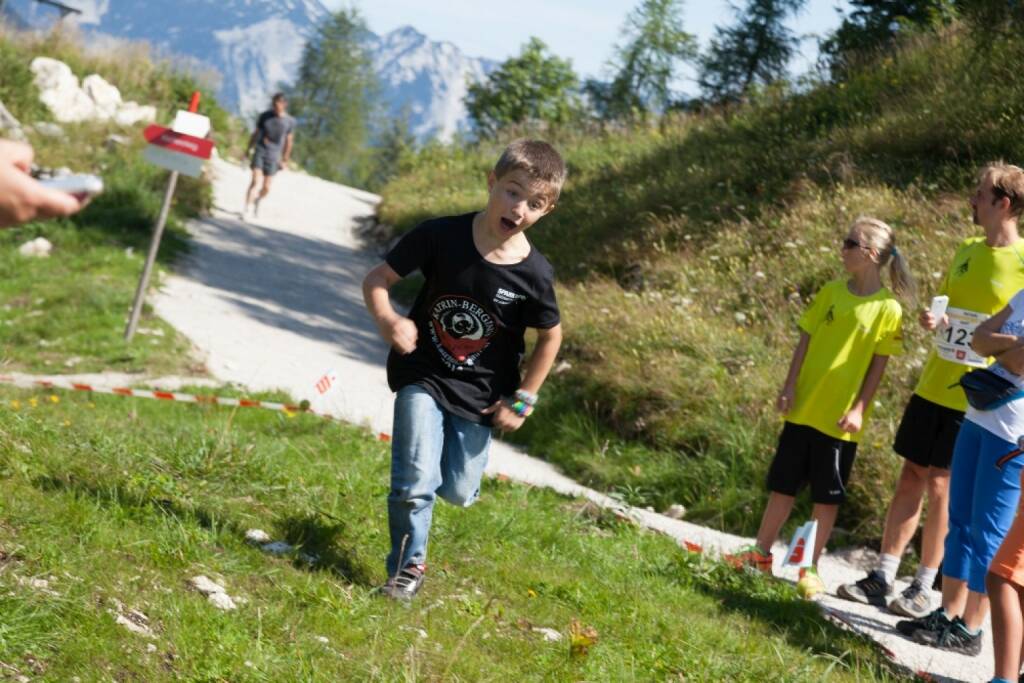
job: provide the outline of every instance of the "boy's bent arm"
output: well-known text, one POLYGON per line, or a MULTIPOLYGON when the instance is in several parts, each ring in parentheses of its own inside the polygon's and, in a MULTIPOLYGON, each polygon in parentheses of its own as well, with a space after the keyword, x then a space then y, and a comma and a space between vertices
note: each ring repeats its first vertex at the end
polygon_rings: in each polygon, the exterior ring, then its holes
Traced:
POLYGON ((532 394, 537 394, 547 377, 553 365, 562 341, 561 323, 551 328, 537 330, 538 338, 534 349, 527 363, 524 378, 519 388, 532 394))
POLYGON ((398 314, 390 303, 389 288, 402 279, 388 263, 381 263, 369 272, 363 282, 363 295, 367 308, 374 320, 383 339, 401 353, 408 354, 415 350, 418 335, 415 323, 411 320, 398 314))

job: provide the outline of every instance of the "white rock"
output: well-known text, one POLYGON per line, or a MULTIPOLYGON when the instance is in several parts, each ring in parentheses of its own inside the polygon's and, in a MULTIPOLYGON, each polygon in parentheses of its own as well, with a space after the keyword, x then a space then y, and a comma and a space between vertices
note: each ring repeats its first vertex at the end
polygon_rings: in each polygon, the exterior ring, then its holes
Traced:
POLYGON ((315 636, 317 637, 315 639, 319 642, 323 644, 329 644, 329 640, 327 637, 321 636, 315 636))
POLYGON ((189 580, 190 585, 204 595, 208 595, 218 593, 225 593, 225 588, 210 579, 204 575, 198 575, 189 580))
POLYGON ((558 642, 562 640, 563 636, 560 632, 554 629, 546 627, 533 627, 533 632, 543 635, 544 640, 550 642, 558 642))
POLYGON ((747 315, 741 312, 736 312, 734 315, 734 319, 737 324, 742 324, 746 323, 747 319, 747 315))
POLYGON ((113 117, 123 104, 121 94, 118 88, 107 81, 97 74, 91 74, 82 80, 82 89, 95 104, 97 115, 105 119, 113 117))
POLYGON ((258 544, 265 544, 271 542, 271 537, 264 531, 260 529, 248 529, 245 534, 245 540, 248 542, 258 544))
POLYGON ((34 81, 40 91, 40 99, 50 110, 58 121, 64 123, 88 121, 97 118, 97 109, 94 101, 81 89, 77 78, 66 64, 57 60, 45 57, 37 57, 32 61, 30 68, 34 75, 34 81))
POLYGON ((753 276, 757 279, 762 280, 766 279, 766 274, 762 271, 756 271, 753 276))
POLYGON ((146 651, 149 653, 155 653, 157 650, 157 646, 151 643, 147 644, 146 651))
POLYGON ((122 626, 132 632, 142 636, 153 637, 151 630, 143 623, 137 623, 128 617, 119 614, 116 618, 116 623, 122 626))
POLYGON ((686 511, 685 507, 679 504, 674 504, 664 511, 664 515, 673 519, 682 519, 685 517, 686 511))
POLYGON ((572 364, 567 361, 561 360, 556 366, 553 370, 553 374, 558 375, 568 371, 572 368, 572 364))
POLYGON ((134 125, 138 123, 149 123, 155 121, 157 116, 157 112, 155 106, 145 105, 140 105, 134 102, 128 102, 119 107, 112 119, 120 126, 125 127, 134 125))
POLYGON ((208 601, 217 608, 222 610, 229 611, 237 609, 237 606, 233 599, 226 593, 222 592, 208 594, 207 597, 208 601))
POLYGON ((43 237, 40 237, 25 243, 19 247, 19 252, 22 256, 31 257, 48 257, 52 250, 52 244, 43 237))

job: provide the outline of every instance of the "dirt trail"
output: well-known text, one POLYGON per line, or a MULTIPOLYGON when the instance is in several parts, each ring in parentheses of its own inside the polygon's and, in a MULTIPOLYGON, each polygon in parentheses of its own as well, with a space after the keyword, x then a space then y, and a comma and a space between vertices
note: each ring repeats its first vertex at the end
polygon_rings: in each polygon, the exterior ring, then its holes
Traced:
MULTIPOLYGON (((392 396, 386 385, 384 365, 386 350, 363 307, 360 284, 364 274, 380 257, 365 250, 357 235, 357 227, 374 213, 379 197, 297 173, 281 173, 258 218, 243 223, 238 217, 248 178, 247 169, 218 160, 215 164, 215 210, 210 217, 189 224, 195 246, 176 274, 168 277, 154 302, 157 313, 184 334, 204 355, 213 376, 257 390, 285 389, 297 400, 315 398, 314 384, 328 369, 337 372, 341 386, 325 407, 338 416, 380 432, 391 432, 392 396)), ((920 646, 901 637, 893 628, 897 618, 874 608, 824 596, 822 603, 893 652, 899 662, 911 670, 928 672, 942 681, 988 681, 992 672, 992 646, 987 623, 985 649, 979 657, 969 658, 920 646)), ((487 473, 587 498, 605 507, 622 507, 617 501, 573 482, 550 465, 503 443, 495 443, 487 473)), ((629 511, 646 526, 713 552, 729 552, 751 541, 646 511, 629 511)), ((819 569, 831 593, 839 584, 863 577, 863 569, 850 559, 864 553, 826 555, 819 569)), ((777 574, 794 580, 795 569, 775 567, 777 574)))

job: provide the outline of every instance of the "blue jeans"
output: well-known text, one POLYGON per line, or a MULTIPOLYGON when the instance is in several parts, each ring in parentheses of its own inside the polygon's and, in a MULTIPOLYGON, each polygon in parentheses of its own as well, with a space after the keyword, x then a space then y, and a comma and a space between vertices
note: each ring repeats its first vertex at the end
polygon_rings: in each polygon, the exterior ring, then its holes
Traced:
POLYGON ((949 501, 949 525, 945 543, 945 554, 943 562, 943 575, 967 582, 970 591, 985 594, 985 578, 989 565, 1010 527, 1014 518, 1021 490, 1020 479, 1024 456, 1020 456, 1009 461, 1000 469, 995 466, 999 458, 1015 450, 1017 446, 998 437, 966 418, 958 433, 951 466, 949 501))
POLYGON ((398 390, 395 402, 392 445, 391 486, 388 503, 391 550, 386 562, 388 576, 393 576, 408 564, 424 564, 435 498, 439 496, 455 505, 468 508, 478 497, 481 479, 487 462, 492 429, 444 411, 429 393, 420 386, 410 385, 398 390))

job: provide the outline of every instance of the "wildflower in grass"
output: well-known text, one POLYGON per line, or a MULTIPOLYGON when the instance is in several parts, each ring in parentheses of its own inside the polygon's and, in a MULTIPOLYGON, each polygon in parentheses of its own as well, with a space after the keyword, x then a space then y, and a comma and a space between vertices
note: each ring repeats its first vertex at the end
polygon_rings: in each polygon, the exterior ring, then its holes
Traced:
POLYGON ((56 404, 60 402, 60 397, 57 395, 50 395, 48 400, 52 403, 56 404))
POLYGON ((71 425, 71 421, 69 420, 65 420, 64 419, 63 424, 66 427, 70 427, 71 425))
POLYGON ((20 409, 21 405, 20 401, 16 400, 11 400, 10 403, 10 407, 14 410, 16 411, 20 409))
POLYGON ((284 413, 286 417, 286 418, 291 419, 295 417, 297 413, 293 411, 287 410, 285 410, 284 413))
POLYGON ((538 594, 532 588, 527 590, 527 593, 528 597, 532 598, 536 598, 538 594))
POLYGON ((38 406, 38 400, 34 397, 33 397, 29 399, 29 403, 30 407, 34 408, 38 406))
POLYGON ((96 407, 95 403, 91 402, 87 402, 87 407, 91 409, 95 409, 96 407))

